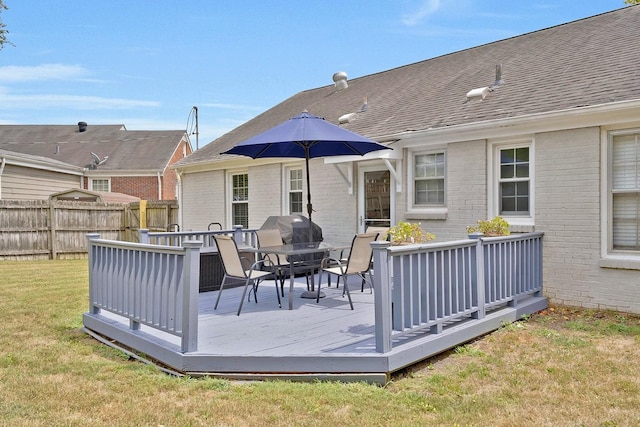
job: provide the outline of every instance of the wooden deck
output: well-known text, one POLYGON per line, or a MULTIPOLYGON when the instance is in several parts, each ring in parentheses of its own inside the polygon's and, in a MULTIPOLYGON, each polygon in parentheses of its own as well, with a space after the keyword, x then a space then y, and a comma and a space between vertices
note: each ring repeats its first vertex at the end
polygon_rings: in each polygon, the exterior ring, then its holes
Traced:
POLYGON ((297 278, 293 310, 287 310, 288 287, 286 285, 282 308, 278 307, 273 280, 260 283, 258 303, 245 301, 240 317, 236 313, 242 288, 224 289, 218 310, 213 309, 217 291, 200 293, 198 303, 198 328, 197 351, 182 353, 179 338, 143 325, 137 330, 129 328, 129 321, 104 310, 97 314, 85 313, 83 321, 87 331, 97 337, 109 337, 103 341, 107 344, 125 346, 167 368, 181 374, 196 376, 207 375, 238 379, 256 379, 279 378, 302 380, 325 379, 347 381, 363 381, 385 384, 394 372, 499 328, 505 322, 512 322, 524 315, 544 309, 547 305, 546 298, 533 296, 519 302, 515 308, 506 305, 493 310, 480 320, 470 318, 445 326, 442 333, 417 332, 394 339, 393 349, 386 353, 376 352, 374 310, 374 296, 366 287, 364 292, 360 292, 360 283, 355 277, 349 284, 355 310, 350 310, 348 300, 342 296, 342 288, 322 288, 325 295, 319 302, 299 297, 306 288, 305 278, 297 278))

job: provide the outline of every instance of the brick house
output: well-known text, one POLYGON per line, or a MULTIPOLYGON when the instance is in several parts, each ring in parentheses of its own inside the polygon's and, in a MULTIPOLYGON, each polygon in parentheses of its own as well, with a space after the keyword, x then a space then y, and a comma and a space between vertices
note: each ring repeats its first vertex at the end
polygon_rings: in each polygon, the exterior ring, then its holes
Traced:
POLYGON ((180 130, 158 131, 129 131, 122 125, 89 125, 81 121, 78 126, 64 125, 0 125, 0 162, 5 166, 0 171, 0 199, 46 199, 52 193, 74 188, 122 193, 148 200, 172 200, 176 198, 177 173, 168 167, 190 154, 192 149, 186 132, 180 130))
POLYGON ((237 223, 259 228, 268 216, 302 213, 300 199, 305 191, 303 161, 294 159, 253 159, 219 153, 306 110, 315 115, 394 148, 359 157, 312 159, 310 172, 315 222, 321 226, 326 241, 348 245, 353 235, 371 225, 392 225, 402 220, 419 222, 440 241, 466 238, 466 226, 500 215, 508 221, 512 232, 544 231, 544 293, 552 302, 640 313, 640 75, 640 4, 350 80, 342 73, 335 73, 333 84, 300 92, 221 137, 174 165, 181 175, 179 198, 182 228, 205 229, 208 222, 217 221, 229 227, 237 223))

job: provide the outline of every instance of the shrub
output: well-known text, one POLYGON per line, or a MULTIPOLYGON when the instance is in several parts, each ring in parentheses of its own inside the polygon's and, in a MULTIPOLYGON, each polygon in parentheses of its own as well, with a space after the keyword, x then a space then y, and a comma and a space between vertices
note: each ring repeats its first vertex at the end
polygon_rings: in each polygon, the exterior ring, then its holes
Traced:
POLYGON ((432 234, 427 232, 421 227, 419 223, 412 223, 400 221, 394 226, 390 228, 388 234, 389 234, 392 245, 397 245, 419 243, 424 243, 434 239, 436 237, 432 234))
POLYGON ((467 226, 467 233, 471 233, 480 232, 484 235, 489 237, 500 236, 505 236, 510 234, 508 222, 500 216, 496 216, 496 217, 490 220, 479 220, 477 226, 467 226))

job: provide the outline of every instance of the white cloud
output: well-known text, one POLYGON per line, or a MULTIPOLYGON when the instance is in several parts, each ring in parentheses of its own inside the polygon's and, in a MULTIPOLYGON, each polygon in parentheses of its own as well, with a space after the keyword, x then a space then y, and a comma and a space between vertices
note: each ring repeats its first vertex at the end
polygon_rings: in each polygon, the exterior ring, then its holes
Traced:
POLYGON ((54 80, 70 80, 82 78, 89 74, 87 69, 78 65, 52 64, 44 64, 35 66, 18 66, 12 65, 0 67, 0 82, 18 82, 31 81, 54 80))
POLYGON ((440 0, 423 0, 418 10, 412 13, 403 15, 402 20, 403 24, 407 26, 413 26, 418 24, 422 20, 426 17, 433 14, 439 10, 440 6, 440 0))
POLYGON ((143 107, 156 107, 160 106, 160 102, 118 98, 108 98, 93 96, 60 95, 52 94, 22 95, 15 95, 0 91, 0 109, 8 110, 23 109, 66 108, 80 110, 115 109, 129 109, 143 107))

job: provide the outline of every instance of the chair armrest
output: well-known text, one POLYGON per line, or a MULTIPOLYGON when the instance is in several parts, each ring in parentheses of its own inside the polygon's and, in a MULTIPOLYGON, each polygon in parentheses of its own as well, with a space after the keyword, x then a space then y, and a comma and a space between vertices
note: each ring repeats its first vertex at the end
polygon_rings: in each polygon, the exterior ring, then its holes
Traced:
POLYGON ((321 268, 339 267, 343 275, 344 273, 346 268, 346 264, 342 263, 339 258, 331 257, 326 257, 322 260, 321 264, 321 268))

